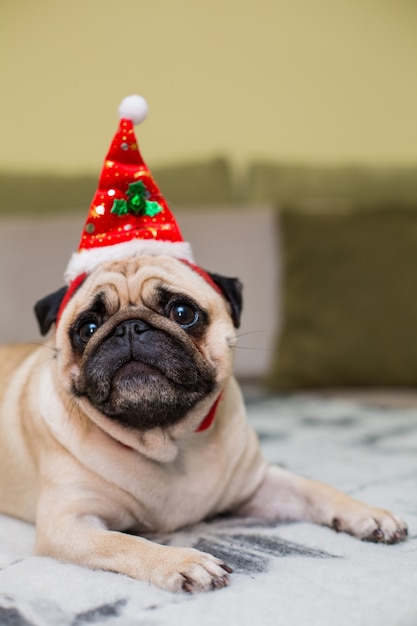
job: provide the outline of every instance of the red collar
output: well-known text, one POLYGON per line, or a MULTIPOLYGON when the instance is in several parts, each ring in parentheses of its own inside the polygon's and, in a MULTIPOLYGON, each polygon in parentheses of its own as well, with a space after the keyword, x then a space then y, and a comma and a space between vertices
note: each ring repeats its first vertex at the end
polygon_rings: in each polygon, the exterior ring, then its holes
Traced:
POLYGON ((198 428, 197 428, 195 432, 199 433, 209 429, 212 424, 214 420, 217 408, 220 400, 222 396, 222 391, 218 396, 207 415, 200 424, 198 428))

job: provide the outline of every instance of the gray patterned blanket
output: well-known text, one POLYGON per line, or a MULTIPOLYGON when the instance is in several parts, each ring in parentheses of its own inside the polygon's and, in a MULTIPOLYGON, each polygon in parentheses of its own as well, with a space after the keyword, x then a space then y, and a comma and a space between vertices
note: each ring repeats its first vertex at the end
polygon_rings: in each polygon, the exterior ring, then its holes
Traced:
POLYGON ((0 515, 0 626, 82 626, 87 625, 134 626, 208 626, 225 622, 229 626, 263 625, 284 626, 415 626, 417 622, 417 408, 394 409, 314 396, 291 396, 281 398, 271 397, 248 402, 249 417, 258 431, 265 456, 273 463, 281 464, 298 473, 330 483, 374 505, 392 509, 408 521, 410 536, 407 542, 393 546, 369 544, 308 523, 265 525, 256 520, 216 519, 155 540, 171 544, 193 546, 218 555, 234 568, 230 586, 222 590, 199 595, 171 594, 117 574, 93 571, 31 555, 34 538, 34 527, 0 515))

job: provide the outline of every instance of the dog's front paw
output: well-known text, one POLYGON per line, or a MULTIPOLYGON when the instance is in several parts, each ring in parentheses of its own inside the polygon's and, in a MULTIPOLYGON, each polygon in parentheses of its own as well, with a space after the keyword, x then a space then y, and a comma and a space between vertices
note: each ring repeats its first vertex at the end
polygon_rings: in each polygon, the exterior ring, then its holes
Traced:
POLYGON ((154 582, 159 586, 167 590, 175 592, 181 591, 185 591, 190 593, 223 588, 229 584, 229 575, 233 570, 229 566, 219 559, 209 554, 194 549, 178 548, 170 547, 163 565, 156 574, 154 582))
POLYGON ((332 525, 335 530, 349 533, 365 541, 380 543, 392 544, 397 543, 406 539, 408 532, 407 525, 397 516, 388 511, 358 504, 346 512, 333 518, 332 525))

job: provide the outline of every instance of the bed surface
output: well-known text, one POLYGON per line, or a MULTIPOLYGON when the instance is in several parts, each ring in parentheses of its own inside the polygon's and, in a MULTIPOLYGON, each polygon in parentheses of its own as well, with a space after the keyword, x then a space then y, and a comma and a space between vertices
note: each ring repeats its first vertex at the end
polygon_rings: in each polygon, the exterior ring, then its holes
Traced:
POLYGON ((264 453, 270 462, 281 464, 298 473, 328 482, 369 503, 394 510, 408 522, 410 535, 407 542, 393 546, 368 544, 324 528, 305 523, 266 525, 254 520, 218 519, 157 539, 166 543, 195 546, 223 557, 235 570, 229 588, 206 594, 174 595, 117 574, 93 571, 31 555, 34 538, 34 527, 6 517, 0 517, 0 625, 5 626, 81 626, 85 624, 105 624, 111 626, 211 625, 225 622, 230 626, 261 625, 322 626, 333 624, 355 626, 411 625, 417 622, 417 404, 414 394, 338 394, 300 394, 282 397, 257 395, 249 390, 247 394, 249 417, 259 434, 264 453))

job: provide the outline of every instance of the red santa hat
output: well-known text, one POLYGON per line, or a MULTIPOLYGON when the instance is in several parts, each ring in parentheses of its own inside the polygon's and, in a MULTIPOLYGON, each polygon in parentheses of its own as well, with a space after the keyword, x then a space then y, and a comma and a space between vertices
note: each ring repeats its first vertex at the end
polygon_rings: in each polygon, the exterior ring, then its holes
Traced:
POLYGON ((82 275, 89 274, 100 262, 135 256, 167 254, 193 264, 193 258, 190 245, 184 241, 175 219, 141 156, 133 126, 142 122, 147 114, 147 103, 140 95, 133 95, 124 99, 119 107, 120 123, 104 162, 97 190, 92 201, 83 230, 78 250, 72 256, 65 272, 66 282, 71 285, 82 275))

